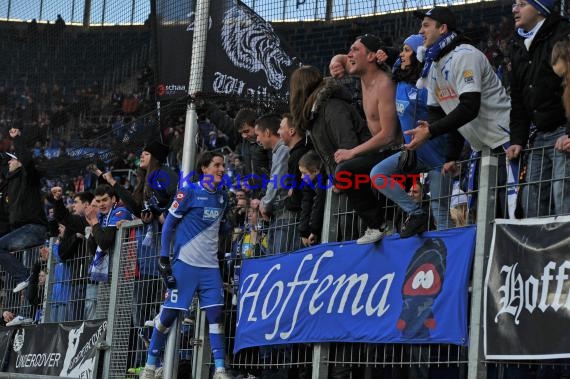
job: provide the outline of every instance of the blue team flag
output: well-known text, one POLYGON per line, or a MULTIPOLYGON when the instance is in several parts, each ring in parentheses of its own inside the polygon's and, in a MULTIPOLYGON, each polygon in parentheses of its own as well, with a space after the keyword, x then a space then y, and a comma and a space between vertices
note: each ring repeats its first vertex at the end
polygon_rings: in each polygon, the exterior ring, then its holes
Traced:
POLYGON ((378 244, 358 245, 354 242, 330 243, 304 249, 291 254, 245 260, 242 267, 238 300, 238 312, 236 338, 234 352, 248 347, 288 343, 331 342, 404 343, 448 343, 460 345, 467 345, 467 312, 468 280, 475 242, 475 226, 441 231, 429 232, 407 239, 400 239, 398 235, 386 237, 378 244))

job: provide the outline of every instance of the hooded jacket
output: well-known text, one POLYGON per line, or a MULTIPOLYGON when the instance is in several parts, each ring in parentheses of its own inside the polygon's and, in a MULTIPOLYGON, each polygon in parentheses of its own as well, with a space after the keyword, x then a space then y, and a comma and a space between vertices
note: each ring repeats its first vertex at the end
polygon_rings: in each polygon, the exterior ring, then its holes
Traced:
POLYGON ((325 164, 327 174, 331 175, 335 173, 337 163, 334 160, 334 153, 339 149, 351 149, 369 139, 371 135, 364 121, 352 104, 352 96, 346 89, 338 84, 331 78, 324 78, 325 84, 317 89, 319 92, 312 107, 309 132, 314 148, 325 164))

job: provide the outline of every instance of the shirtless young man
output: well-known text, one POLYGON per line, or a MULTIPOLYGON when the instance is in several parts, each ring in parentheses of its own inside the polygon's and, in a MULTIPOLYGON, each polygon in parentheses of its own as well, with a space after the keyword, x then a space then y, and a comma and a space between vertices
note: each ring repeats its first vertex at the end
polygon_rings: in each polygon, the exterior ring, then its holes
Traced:
POLYGON ((399 130, 395 102, 395 86, 391 78, 389 68, 377 65, 376 51, 381 49, 383 45, 380 39, 370 34, 358 37, 352 45, 347 55, 336 55, 331 61, 329 69, 333 77, 340 78, 346 73, 359 77, 362 90, 363 107, 368 127, 372 135, 371 139, 350 150, 338 150, 335 154, 335 159, 337 163, 353 158, 368 152, 377 152, 381 149, 393 144, 398 140, 399 130))
MULTIPOLYGON (((339 165, 336 172, 343 170, 355 174, 369 174, 372 167, 377 163, 394 152, 390 151, 379 152, 381 149, 391 146, 398 141, 400 130, 397 118, 395 102, 395 86, 390 76, 390 70, 377 65, 376 52, 383 47, 381 39, 369 34, 357 38, 350 48, 348 55, 336 55, 331 61, 329 68, 332 76, 337 78, 341 77, 346 73, 360 77, 364 110, 368 127, 372 135, 370 139, 351 149, 340 149, 335 152, 335 160, 339 165)), ((380 228, 368 228, 364 236, 359 239, 357 243, 369 243, 379 241, 386 233, 384 207, 385 200, 383 197, 378 204, 367 204, 367 207, 378 215, 380 228)), ((354 208, 358 209, 358 204, 352 204, 354 208)))

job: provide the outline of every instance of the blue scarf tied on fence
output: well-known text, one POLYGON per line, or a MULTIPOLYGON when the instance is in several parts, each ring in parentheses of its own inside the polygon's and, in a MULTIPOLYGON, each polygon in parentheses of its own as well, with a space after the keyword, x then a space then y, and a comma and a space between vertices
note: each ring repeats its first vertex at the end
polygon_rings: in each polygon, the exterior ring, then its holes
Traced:
POLYGON ((107 282, 109 278, 109 255, 97 247, 96 253, 94 258, 89 268, 89 277, 92 281, 101 282, 107 282))

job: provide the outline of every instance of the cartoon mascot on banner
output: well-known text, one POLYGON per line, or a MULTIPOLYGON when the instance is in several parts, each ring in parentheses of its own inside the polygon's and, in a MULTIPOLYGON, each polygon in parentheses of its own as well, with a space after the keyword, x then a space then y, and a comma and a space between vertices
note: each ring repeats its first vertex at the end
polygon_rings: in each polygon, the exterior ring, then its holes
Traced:
POLYGON ((435 300, 441 291, 445 274, 447 249, 442 239, 427 239, 415 253, 407 269, 406 276, 402 289, 403 307, 396 326, 401 332, 404 338, 426 339, 430 337, 430 330, 435 328, 436 322, 432 309, 435 300))

